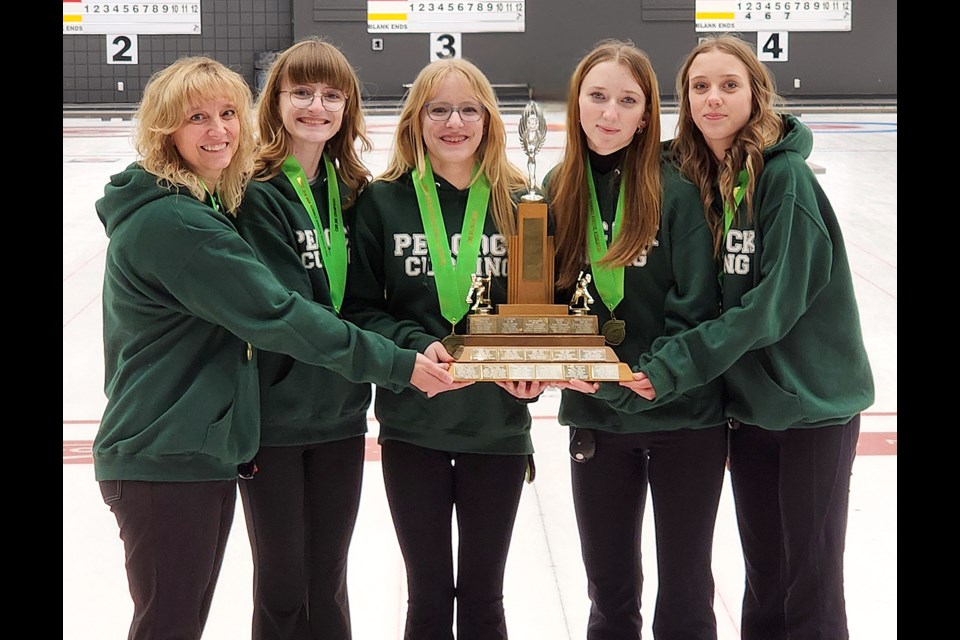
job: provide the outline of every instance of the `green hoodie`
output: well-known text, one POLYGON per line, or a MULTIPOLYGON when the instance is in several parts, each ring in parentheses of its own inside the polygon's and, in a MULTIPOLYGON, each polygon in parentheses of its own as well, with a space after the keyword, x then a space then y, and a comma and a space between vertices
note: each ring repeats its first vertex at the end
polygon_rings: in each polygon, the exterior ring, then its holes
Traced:
POLYGON ((794 427, 817 427, 844 423, 874 402, 874 383, 862 336, 852 279, 838 218, 806 161, 813 146, 811 131, 794 117, 786 114, 784 137, 764 152, 765 166, 757 180, 752 221, 746 221, 745 199, 722 248, 723 314, 675 337, 656 342, 639 367, 651 378, 659 402, 722 374, 727 387, 727 415, 736 420, 776 431, 794 427))
POLYGON ((398 390, 407 387, 416 354, 343 322, 327 310, 284 288, 236 231, 231 220, 183 190, 157 184, 156 177, 135 165, 112 177, 96 207, 110 241, 107 250, 103 291, 103 317, 107 405, 92 449, 97 480, 198 481, 236 478, 237 465, 252 458, 260 443, 259 398, 255 347, 287 354, 333 370, 354 381, 366 380, 398 390))
MULTIPOLYGON (((697 191, 691 183, 682 180, 673 165, 661 163, 662 200, 660 225, 652 248, 624 268, 624 297, 614 310, 616 318, 626 323, 625 341, 613 348, 620 360, 636 368, 640 358, 658 337, 675 334, 719 315, 720 294, 710 232, 705 223, 702 208, 695 199, 697 191)), ((601 383, 602 392, 591 395, 563 390, 559 413, 560 424, 623 433, 635 433, 718 426, 725 422, 723 410, 723 385, 719 379, 688 391, 671 402, 654 405, 618 383, 601 383)), ((609 246, 620 184, 620 170, 612 169, 605 175, 594 169, 593 176, 606 239, 609 246)), ((600 326, 610 318, 610 313, 596 289, 595 277, 590 285, 595 303, 590 307, 600 326)), ((544 180, 548 194, 551 173, 544 180)))
MULTIPOLYGON (((442 316, 415 191, 409 173, 392 182, 374 181, 359 197, 352 241, 354 246, 343 311, 344 317, 364 328, 380 333, 402 346, 422 351, 451 332, 450 324, 442 316)), ((407 390, 397 393, 378 388, 374 409, 380 424, 380 441, 395 439, 431 449, 456 452, 507 454, 527 454, 533 451, 530 435, 531 418, 525 404, 493 383, 477 383, 456 391, 442 393, 432 398, 407 390)), ((506 277, 507 273, 506 238, 497 231, 491 215, 487 216, 482 238, 477 270, 491 277, 490 298, 494 304, 506 302, 506 277)), ((453 238, 452 254, 456 252, 469 190, 459 190, 437 175, 438 196, 448 238, 453 238)), ((466 321, 461 319, 456 332, 466 333, 466 321)))
MULTIPOLYGON (((367 431, 367 411, 372 397, 371 384, 353 382, 327 368, 304 363, 284 353, 262 351, 259 355, 261 423, 261 444, 265 446, 288 446, 328 442, 363 434, 367 431)), ((268 266, 284 286, 306 298, 322 304, 333 314, 329 284, 313 223, 289 179, 281 173, 266 182, 250 182, 237 216, 236 224, 240 233, 253 248, 261 262, 268 266)), ((325 232, 329 226, 327 177, 322 170, 312 189, 325 232)), ((349 235, 354 208, 343 210, 345 228, 349 235)), ((350 191, 342 183, 338 185, 343 202, 347 200, 350 191)))

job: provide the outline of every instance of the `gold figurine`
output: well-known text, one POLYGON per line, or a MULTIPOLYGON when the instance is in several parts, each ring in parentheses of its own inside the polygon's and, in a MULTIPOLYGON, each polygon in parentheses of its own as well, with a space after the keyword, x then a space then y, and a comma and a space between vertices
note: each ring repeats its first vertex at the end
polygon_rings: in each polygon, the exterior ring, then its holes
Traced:
POLYGON ((472 274, 471 279, 471 285, 465 301, 472 304, 471 310, 479 314, 489 314, 492 309, 492 305, 489 296, 489 289, 491 280, 491 276, 484 277, 477 274, 472 274))
POLYGON ((576 288, 571 299, 570 308, 571 313, 578 315, 584 315, 589 311, 589 307, 594 301, 588 290, 588 286, 592 279, 591 274, 581 271, 578 277, 576 288))

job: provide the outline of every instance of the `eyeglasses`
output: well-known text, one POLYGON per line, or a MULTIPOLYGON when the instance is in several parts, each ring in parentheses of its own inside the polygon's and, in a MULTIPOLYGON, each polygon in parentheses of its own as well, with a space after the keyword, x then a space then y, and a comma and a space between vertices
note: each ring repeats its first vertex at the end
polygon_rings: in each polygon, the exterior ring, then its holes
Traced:
POLYGON ((458 107, 446 102, 436 102, 434 103, 428 103, 424 106, 427 115, 431 120, 438 121, 448 121, 454 112, 457 112, 463 122, 476 122, 482 120, 484 113, 484 106, 474 103, 466 103, 462 104, 458 107))
POLYGON ((344 108, 347 98, 344 94, 336 90, 330 89, 325 89, 318 94, 305 87, 298 87, 293 89, 278 92, 288 94, 291 105, 299 109, 305 109, 310 107, 314 102, 315 98, 319 96, 323 107, 330 111, 339 111, 344 108))

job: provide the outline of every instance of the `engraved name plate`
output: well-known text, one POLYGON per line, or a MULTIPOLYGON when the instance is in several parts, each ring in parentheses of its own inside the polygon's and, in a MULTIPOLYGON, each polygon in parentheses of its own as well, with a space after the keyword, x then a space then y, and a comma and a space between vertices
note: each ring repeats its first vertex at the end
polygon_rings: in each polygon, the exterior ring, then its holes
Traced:
POLYGON ((468 315, 469 334, 493 334, 497 333, 497 319, 495 316, 483 315, 468 315))
POLYGON ((522 333, 522 326, 517 317, 504 316, 500 318, 500 333, 507 334, 515 334, 522 333))
POLYGON ((471 361, 496 361, 498 353, 496 349, 486 348, 471 348, 469 359, 471 361))
POLYGON ((536 365, 536 376, 537 380, 563 380, 563 365, 559 364, 550 364, 542 363, 536 365))
POLYGON ((514 380, 528 380, 535 379, 535 373, 536 369, 535 365, 529 364, 509 364, 507 366, 509 379, 514 380))
POLYGON ((523 320, 523 333, 534 334, 544 334, 548 333, 548 320, 544 317, 525 317, 523 320))
POLYGON ((580 348, 580 361, 595 361, 602 362, 606 360, 606 351, 602 348, 598 348, 594 349, 590 348, 580 348))
POLYGON ((567 364, 563 366, 564 379, 574 379, 585 380, 589 379, 589 369, 587 365, 575 364, 567 364))
POLYGON ((479 380, 481 377, 481 370, 480 365, 463 363, 454 363, 452 370, 452 374, 459 379, 470 380, 479 380))
POLYGON ((596 317, 582 316, 570 316, 573 324, 573 333, 578 334, 595 334, 597 330, 596 327, 596 317))
POLYGON ((595 380, 619 380, 619 368, 617 363, 603 363, 601 364, 593 364, 590 366, 592 374, 592 378, 595 380))
POLYGON ((507 366, 502 364, 483 364, 481 367, 481 375, 484 380, 502 380, 507 379, 507 366))
POLYGON ((549 333, 554 334, 568 334, 573 333, 573 318, 566 316, 549 317, 549 333))

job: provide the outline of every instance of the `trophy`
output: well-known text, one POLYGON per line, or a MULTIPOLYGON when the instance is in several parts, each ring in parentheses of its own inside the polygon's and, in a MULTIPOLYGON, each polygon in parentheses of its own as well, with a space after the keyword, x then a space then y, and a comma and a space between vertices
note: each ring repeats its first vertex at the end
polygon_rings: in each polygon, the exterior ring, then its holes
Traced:
POLYGON ((473 302, 462 347, 458 346, 450 370, 456 381, 556 381, 574 379, 590 381, 632 380, 632 373, 627 365, 621 362, 599 333, 597 317, 588 313, 593 299, 587 290, 592 276, 580 273, 575 294, 569 305, 554 303, 554 238, 548 234, 547 206, 537 185, 535 157, 545 142, 547 128, 542 108, 531 100, 524 109, 519 125, 520 142, 527 157, 528 193, 521 196, 517 213, 517 235, 508 237, 507 304, 497 305, 496 311, 483 297, 490 284, 475 274, 466 302, 473 302))

